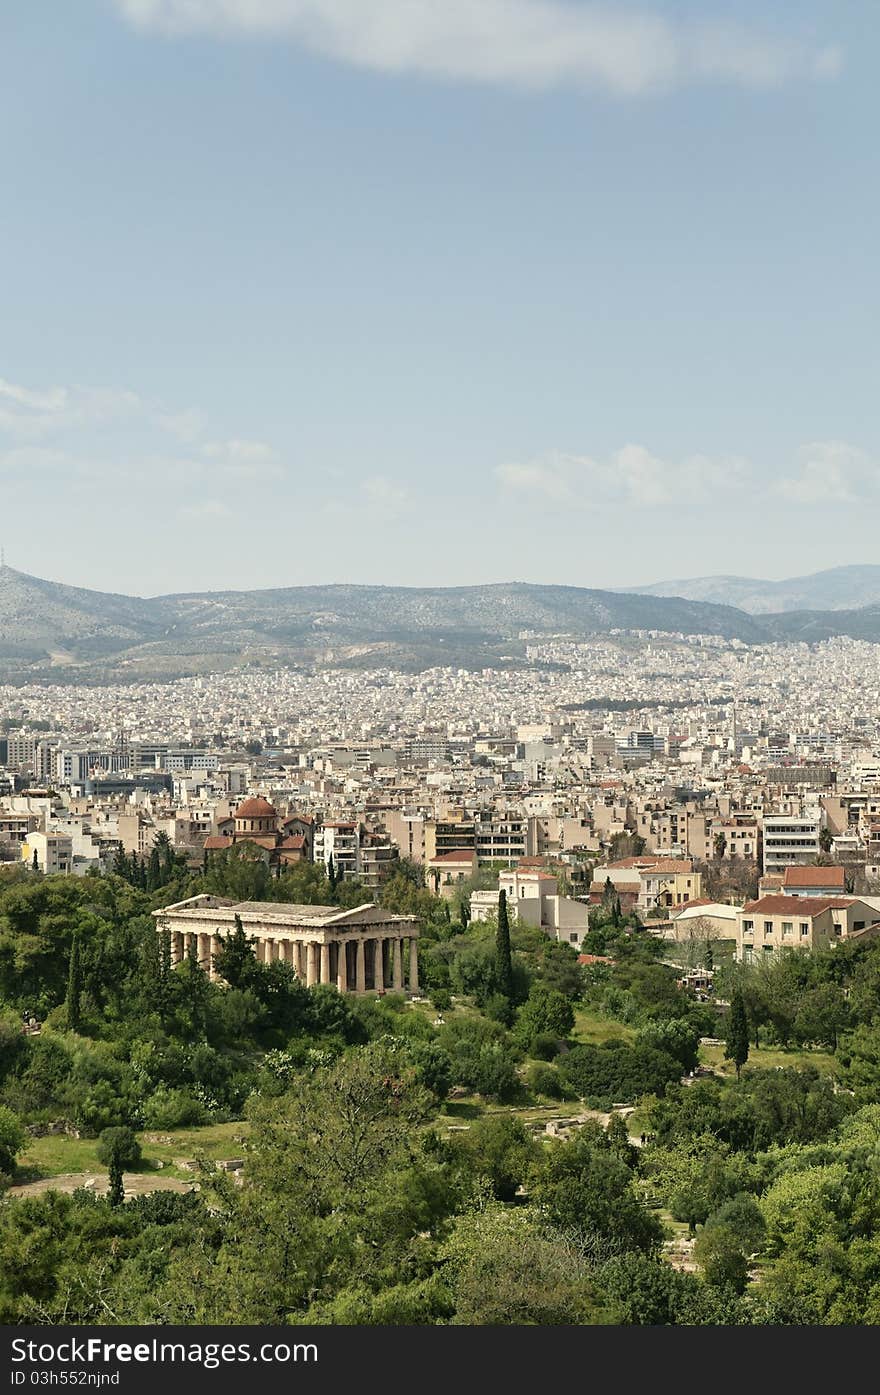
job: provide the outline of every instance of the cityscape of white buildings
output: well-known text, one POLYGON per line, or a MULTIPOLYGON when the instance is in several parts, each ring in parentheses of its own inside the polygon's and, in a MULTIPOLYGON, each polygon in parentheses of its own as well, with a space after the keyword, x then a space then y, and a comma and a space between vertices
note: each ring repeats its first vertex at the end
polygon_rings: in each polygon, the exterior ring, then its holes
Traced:
POLYGON ((442 892, 486 867, 523 874, 511 890, 526 917, 573 943, 583 937, 587 908, 612 880, 643 915, 678 914, 707 900, 707 866, 752 870, 764 893, 781 892, 787 868, 825 861, 845 867, 843 894, 870 896, 880 875, 880 646, 839 638, 820 643, 748 647, 737 641, 637 632, 584 642, 535 640, 528 650, 530 666, 473 671, 437 668, 414 674, 383 669, 310 671, 249 668, 161 684, 0 686, 0 860, 24 860, 41 870, 75 874, 110 868, 119 850, 145 858, 161 832, 199 868, 208 849, 229 845, 238 807, 259 795, 278 813, 278 839, 263 841, 272 864, 315 858, 375 890, 402 856, 424 864, 429 885, 442 892), (632 834, 643 866, 613 866, 612 839, 632 834))

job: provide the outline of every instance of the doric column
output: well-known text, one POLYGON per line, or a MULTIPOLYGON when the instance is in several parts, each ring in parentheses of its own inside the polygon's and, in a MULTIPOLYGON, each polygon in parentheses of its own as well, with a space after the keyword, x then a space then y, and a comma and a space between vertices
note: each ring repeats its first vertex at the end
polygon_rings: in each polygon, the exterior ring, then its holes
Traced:
POLYGON ((398 936, 393 943, 393 987, 395 991, 400 992, 404 991, 404 977, 403 962, 402 939, 398 936))
POLYGON ((222 948, 222 944, 219 936, 216 934, 211 937, 210 974, 211 980, 217 980, 219 976, 216 966, 216 958, 219 954, 222 948))
POLYGON ((277 947, 275 937, 267 937, 265 941, 265 962, 268 964, 274 962, 277 956, 277 947))
POLYGON ((200 933, 198 936, 198 952, 199 962, 201 967, 205 973, 210 974, 211 966, 211 935, 208 933, 200 933))
POLYGON ((199 950, 199 936, 197 932, 189 932, 186 936, 186 952, 188 958, 193 951, 198 959, 199 950))
POLYGON ((417 942, 414 937, 410 942, 409 983, 409 991, 413 994, 419 994, 418 965, 417 942))
POLYGON ((287 964, 292 964, 292 942, 288 939, 283 939, 279 941, 280 953, 281 961, 287 964))
POLYGON ((306 981, 308 987, 314 986, 318 980, 318 946, 316 942, 309 942, 307 946, 307 976, 306 981))
POLYGON ((184 937, 182 932, 174 931, 171 936, 171 960, 172 966, 178 965, 182 960, 184 956, 184 937))
POLYGON ((295 940, 292 947, 293 951, 293 965, 298 978, 304 982, 306 975, 304 953, 305 947, 302 941, 295 940))
POLYGON ((348 992, 347 951, 348 940, 341 939, 338 944, 337 977, 337 987, 340 993, 348 992))
POLYGON ((365 945, 363 936, 359 936, 356 942, 356 991, 363 994, 366 990, 365 959, 365 945))
POLYGON ((384 955, 385 945, 385 938, 381 936, 377 936, 374 942, 374 988, 384 990, 386 985, 385 980, 385 959, 384 955))
POLYGON ((328 942, 325 942, 320 945, 320 983, 329 985, 331 981, 330 972, 330 946, 328 942))

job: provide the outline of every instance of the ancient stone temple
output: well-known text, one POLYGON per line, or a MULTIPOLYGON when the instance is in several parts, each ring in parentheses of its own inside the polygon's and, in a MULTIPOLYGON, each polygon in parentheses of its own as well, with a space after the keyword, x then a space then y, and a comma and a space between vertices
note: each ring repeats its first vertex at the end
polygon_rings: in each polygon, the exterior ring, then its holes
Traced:
POLYGON ((153 912, 158 931, 170 933, 172 964, 180 963, 193 943, 201 965, 212 979, 218 977, 213 960, 220 947, 219 937, 233 934, 237 915, 246 934, 255 938, 254 948, 258 962, 269 963, 278 960, 288 963, 308 987, 318 983, 335 985, 341 992, 391 991, 415 993, 419 992, 417 944, 419 929, 416 917, 394 915, 371 903, 347 910, 334 906, 299 905, 290 903, 240 902, 204 894, 153 912))

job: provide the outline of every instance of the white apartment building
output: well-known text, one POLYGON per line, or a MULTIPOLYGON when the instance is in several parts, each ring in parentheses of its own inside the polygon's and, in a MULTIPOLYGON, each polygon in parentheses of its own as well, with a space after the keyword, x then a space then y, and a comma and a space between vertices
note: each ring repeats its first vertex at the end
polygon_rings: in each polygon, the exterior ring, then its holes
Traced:
POLYGON ((361 870, 360 841, 360 825, 356 822, 330 822, 324 824, 320 824, 315 828, 313 860, 317 863, 323 863, 326 869, 332 856, 336 876, 358 876, 361 870))
POLYGON ((763 821, 763 869, 765 873, 784 872, 787 866, 812 863, 819 855, 821 850, 819 837, 822 826, 822 817, 818 809, 798 815, 765 814, 763 821))

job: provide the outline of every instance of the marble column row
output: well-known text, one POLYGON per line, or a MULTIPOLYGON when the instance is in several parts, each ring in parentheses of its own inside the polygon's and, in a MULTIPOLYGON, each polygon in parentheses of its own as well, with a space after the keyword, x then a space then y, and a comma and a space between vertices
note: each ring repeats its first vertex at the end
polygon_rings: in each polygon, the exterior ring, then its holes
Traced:
MULTIPOLYGON (((419 992, 417 943, 415 938, 357 935, 324 942, 268 936, 257 936, 254 947, 257 963, 286 962, 307 986, 332 983, 342 992, 352 991, 362 993, 367 991, 367 943, 373 946, 369 952, 373 991, 390 986, 396 992, 404 992, 406 976, 409 993, 419 992), (409 945, 408 976, 404 968, 404 943, 409 945)), ((220 952, 221 940, 215 933, 174 931, 171 935, 171 962, 174 967, 186 958, 192 947, 201 966, 211 979, 216 979, 215 956, 220 952)))

